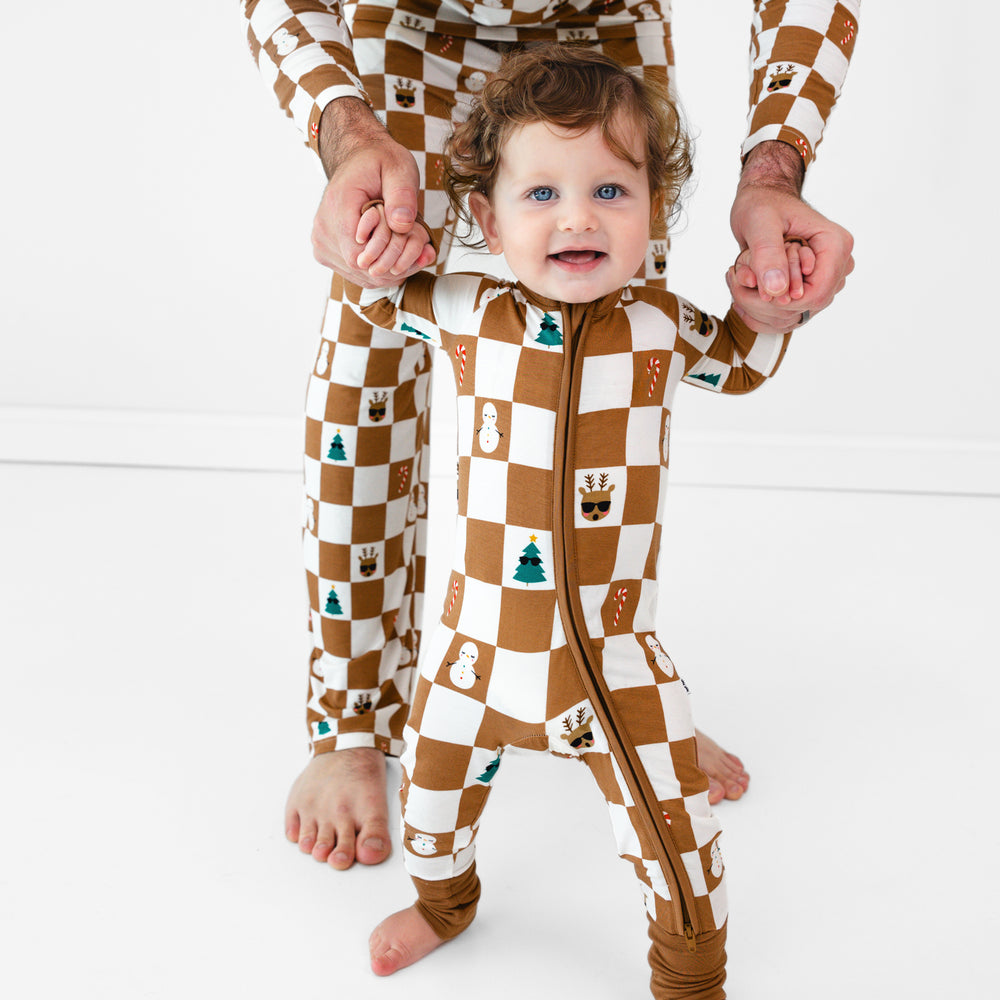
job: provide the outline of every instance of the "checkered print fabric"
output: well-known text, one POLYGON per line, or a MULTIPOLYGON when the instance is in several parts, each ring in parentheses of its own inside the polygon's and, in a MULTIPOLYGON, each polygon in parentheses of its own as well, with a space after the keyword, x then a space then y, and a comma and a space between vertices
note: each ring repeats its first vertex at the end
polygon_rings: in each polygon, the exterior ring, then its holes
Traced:
MULTIPOLYGON (((413 669, 419 649, 426 524, 429 356, 425 346, 376 329, 341 304, 336 281, 327 309, 319 351, 307 392, 305 479, 306 490, 304 548, 314 648, 311 660, 308 722, 313 749, 323 752, 339 747, 374 746, 399 755, 413 669)), ((419 208, 445 259, 450 239, 447 201, 441 189, 444 140, 499 62, 506 43, 485 43, 458 35, 431 35, 397 18, 386 23, 356 22, 352 53, 367 96, 398 139, 413 151, 420 173, 419 208)), ((670 51, 658 21, 638 40, 617 35, 600 44, 619 59, 647 62, 646 72, 665 74, 670 51)), ((665 280, 667 240, 650 242, 642 280, 663 285, 665 280)), ((261 23, 268 8, 255 6, 252 23, 261 23)))
MULTIPOLYGON (((439 85, 429 65, 425 71, 418 54, 432 52, 462 62, 465 38, 501 46, 523 40, 552 39, 585 44, 599 40, 615 45, 607 50, 626 65, 651 67, 673 64, 669 33, 670 4, 649 0, 616 0, 602 5, 580 0, 498 0, 492 3, 464 3, 444 6, 431 0, 353 4, 315 0, 243 0, 249 45, 265 80, 311 146, 316 147, 319 118, 327 102, 342 96, 370 97, 374 108, 389 106, 370 91, 362 68, 366 57, 356 49, 359 39, 395 37, 417 54, 399 73, 389 71, 394 89, 403 80, 402 93, 413 88, 411 111, 417 112, 418 90, 439 85)), ((798 147, 807 165, 811 162, 842 86, 858 32, 860 0, 755 0, 751 34, 751 83, 747 133, 743 154, 765 139, 779 139, 798 147)), ((485 67, 470 67, 471 87, 478 85, 485 67)), ((441 148, 432 144, 415 148, 430 150, 441 148)))
POLYGON ((751 90, 748 132, 742 151, 744 156, 756 145, 766 140, 779 140, 789 143, 799 150, 807 167, 813 160, 827 121, 840 93, 857 37, 860 0, 846 0, 836 3, 798 2, 794 0, 756 0, 751 42, 751 90))
POLYGON ((779 366, 788 337, 754 334, 732 313, 721 320, 660 289, 631 288, 586 306, 567 306, 539 298, 521 287, 480 275, 418 275, 394 291, 348 288, 349 299, 369 321, 444 350, 454 372, 458 396, 459 501, 454 565, 438 628, 422 666, 405 741, 404 818, 408 868, 420 879, 451 879, 472 865, 474 832, 503 749, 512 745, 583 755, 608 800, 622 855, 631 858, 654 897, 672 899, 638 816, 580 678, 581 667, 566 648, 566 607, 560 605, 554 533, 569 535, 573 578, 562 582, 579 593, 589 645, 590 668, 603 678, 665 814, 706 926, 721 926, 726 907, 717 848, 718 826, 707 805, 707 782, 697 766, 691 717, 685 688, 655 634, 657 559, 669 454, 669 426, 674 394, 681 380, 719 392, 746 392, 760 385, 779 366), (572 524, 557 522, 554 500, 568 483, 573 490, 572 524), (560 443, 560 409, 569 397, 578 400, 564 442, 560 443))
MULTIPOLYGON (((314 749, 372 745, 399 754, 413 665, 418 651, 425 536, 427 396, 430 359, 424 346, 374 334, 370 326, 340 305, 335 286, 307 395, 305 556, 314 641, 308 719, 314 749)), ((315 148, 322 109, 337 96, 357 96, 368 101, 400 141, 413 151, 420 173, 420 209, 445 257, 449 239, 444 227, 452 223, 441 187, 443 141, 512 43, 525 39, 552 38, 601 46, 609 54, 650 74, 669 74, 672 58, 669 24, 655 1, 612 3, 593 9, 581 3, 472 4, 442 8, 431 2, 346 5, 308 0, 245 0, 243 8, 251 51, 282 106, 315 148)), ((792 139, 806 134, 809 159, 841 80, 854 38, 842 45, 843 58, 834 59, 828 44, 795 43, 816 36, 814 9, 830 10, 822 37, 833 41, 843 7, 851 17, 857 4, 789 3, 758 2, 754 30, 753 142, 771 134, 792 92, 800 103, 813 93, 820 115, 807 114, 792 139), (804 74, 775 94, 767 89, 771 64, 805 66, 808 51, 826 55, 805 93, 798 88, 804 74)), ((647 281, 664 284, 668 241, 650 243, 645 270, 647 281)), ((705 384, 716 376, 706 360, 705 384)))

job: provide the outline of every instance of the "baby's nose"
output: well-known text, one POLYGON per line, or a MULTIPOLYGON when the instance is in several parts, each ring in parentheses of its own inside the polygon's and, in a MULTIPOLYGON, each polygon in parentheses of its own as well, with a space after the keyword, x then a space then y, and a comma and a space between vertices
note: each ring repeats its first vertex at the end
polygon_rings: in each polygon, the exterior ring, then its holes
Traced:
POLYGON ((594 208, 589 199, 579 198, 567 199, 563 201, 563 209, 560 219, 560 228, 567 232, 580 232, 593 231, 597 226, 597 220, 594 208))

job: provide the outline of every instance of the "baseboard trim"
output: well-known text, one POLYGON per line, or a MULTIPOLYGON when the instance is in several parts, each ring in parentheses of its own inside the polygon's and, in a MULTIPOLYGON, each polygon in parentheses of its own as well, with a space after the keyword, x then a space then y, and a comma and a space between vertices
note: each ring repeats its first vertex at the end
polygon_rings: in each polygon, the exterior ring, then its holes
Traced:
MULTIPOLYGON (((671 480, 674 484, 812 489, 828 489, 1000 496, 1000 442, 953 439, 808 435, 747 435, 675 431, 672 437, 671 480)), ((302 420, 252 415, 22 407, 0 407, 0 462, 103 465, 298 473, 301 467, 302 420)), ((452 478, 454 465, 438 446, 432 469, 436 477, 452 478)))

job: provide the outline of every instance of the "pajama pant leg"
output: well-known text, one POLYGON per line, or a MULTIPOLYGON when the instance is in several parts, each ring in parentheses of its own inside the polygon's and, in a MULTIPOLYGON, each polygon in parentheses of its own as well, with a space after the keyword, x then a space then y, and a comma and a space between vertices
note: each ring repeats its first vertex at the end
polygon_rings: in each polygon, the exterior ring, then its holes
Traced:
POLYGON ((659 1000, 721 1000, 724 996, 726 903, 718 824, 707 802, 707 781, 697 765, 687 693, 679 679, 652 684, 650 671, 640 659, 629 686, 614 692, 619 709, 628 713, 631 737, 665 815, 669 816, 670 832, 693 893, 694 918, 699 929, 692 954, 678 916, 678 909, 640 816, 585 695, 576 666, 565 647, 547 653, 547 674, 536 695, 511 694, 533 666, 525 662, 531 654, 512 653, 464 640, 461 634, 442 626, 436 630, 417 684, 402 763, 403 846, 406 866, 417 888, 421 912, 443 940, 457 935, 472 921, 480 889, 474 861, 474 841, 491 786, 501 767, 503 750, 511 745, 578 756, 590 768, 608 804, 619 853, 632 863, 641 884, 649 925, 653 996, 659 1000), (463 662, 462 651, 472 646, 474 655, 463 662), (531 711, 540 704, 548 707, 542 716, 531 711))
MULTIPOLYGON (((352 747, 374 747, 399 755, 420 638, 425 557, 428 465, 430 354, 424 346, 372 328, 341 306, 339 282, 334 281, 307 395, 304 555, 310 604, 311 652, 307 720, 315 752, 352 747)), ((500 61, 500 45, 388 25, 355 22, 353 29, 357 64, 370 99, 395 137, 413 151, 421 177, 420 208, 441 249, 440 264, 446 256, 450 239, 442 227, 453 222, 441 186, 443 163, 440 153, 454 117, 459 117, 500 61)), ((647 74, 665 77, 672 62, 669 37, 655 30, 635 38, 594 39, 600 47, 627 65, 643 65, 647 74)), ((662 284, 665 275, 667 240, 651 242, 642 280, 662 284)))
MULTIPOLYGON (((659 732, 654 740, 637 746, 658 799, 695 895, 695 908, 701 932, 695 936, 696 952, 690 952, 668 885, 618 766, 610 754, 583 754, 607 801, 620 856, 631 862, 641 885, 649 925, 652 996, 658 1000, 723 1000, 725 975, 726 900, 721 853, 718 846, 719 826, 707 802, 707 782, 697 766, 693 738, 661 741, 659 732)), ((647 703, 642 724, 656 731, 664 714, 657 703, 647 703)), ((686 693, 678 682, 676 694, 686 699, 686 693)), ((642 704, 634 701, 633 710, 642 704)))
MULTIPOLYGON (((426 539, 429 425, 430 354, 425 345, 368 325, 342 304, 340 279, 334 278, 319 350, 307 393, 304 555, 311 609, 310 624, 314 646, 311 656, 308 722, 315 752, 352 747, 374 747, 399 755, 420 638, 426 539)), ((467 104, 500 57, 481 45, 390 25, 354 25, 356 59, 366 90, 394 136, 413 152, 420 172, 420 210, 441 249, 441 264, 447 253, 447 202, 441 190, 443 167, 440 151, 451 128, 455 102, 467 104)))

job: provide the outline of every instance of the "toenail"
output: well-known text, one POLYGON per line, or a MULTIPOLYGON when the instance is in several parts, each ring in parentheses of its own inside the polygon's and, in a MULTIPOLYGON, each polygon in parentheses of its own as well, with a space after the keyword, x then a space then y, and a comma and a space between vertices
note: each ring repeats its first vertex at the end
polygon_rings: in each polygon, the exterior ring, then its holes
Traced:
POLYGON ((339 864, 349 863, 350 859, 349 856, 343 853, 338 852, 334 856, 334 860, 339 864))
POLYGON ((375 851, 380 851, 385 850, 386 845, 382 839, 378 838, 370 838, 364 842, 364 846, 369 849, 375 851))

